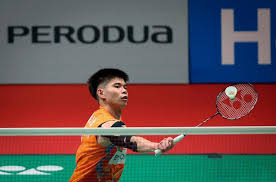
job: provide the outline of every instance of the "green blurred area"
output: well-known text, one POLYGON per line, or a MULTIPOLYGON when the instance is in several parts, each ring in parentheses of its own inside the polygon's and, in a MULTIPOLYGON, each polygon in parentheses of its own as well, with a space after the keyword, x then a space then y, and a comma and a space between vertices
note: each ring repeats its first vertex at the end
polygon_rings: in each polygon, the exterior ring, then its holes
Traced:
MULTIPOLYGON (((153 155, 128 155, 126 161, 126 166, 120 181, 125 182, 155 182, 153 181, 176 182, 182 181, 189 182, 276 182, 276 155, 215 155, 163 155, 156 157, 153 155)), ((56 182, 54 181, 62 182, 68 181, 75 167, 75 155, 0 155, 0 182, 32 182, 36 181, 43 182, 56 182), (17 168, 13 167, 14 171, 10 170, 7 166, 18 166, 17 168), (55 166, 57 167, 48 170, 46 166, 55 166), (36 174, 32 173, 34 170, 36 174)))

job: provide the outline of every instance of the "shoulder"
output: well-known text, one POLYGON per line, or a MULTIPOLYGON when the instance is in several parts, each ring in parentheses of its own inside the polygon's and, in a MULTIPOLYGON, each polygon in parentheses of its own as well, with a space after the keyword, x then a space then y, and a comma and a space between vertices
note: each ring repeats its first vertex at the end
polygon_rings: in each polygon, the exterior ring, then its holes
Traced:
POLYGON ((109 128, 116 124, 116 123, 120 123, 116 126, 114 127, 126 127, 124 123, 122 121, 118 120, 110 120, 112 121, 108 121, 104 123, 103 123, 101 127, 104 128, 109 128))
POLYGON ((116 121, 116 119, 109 114, 109 113, 104 110, 104 109, 101 108, 99 109, 92 114, 88 121, 86 125, 86 127, 97 127, 103 124, 104 123, 108 122, 108 123, 112 122, 115 123, 116 121))

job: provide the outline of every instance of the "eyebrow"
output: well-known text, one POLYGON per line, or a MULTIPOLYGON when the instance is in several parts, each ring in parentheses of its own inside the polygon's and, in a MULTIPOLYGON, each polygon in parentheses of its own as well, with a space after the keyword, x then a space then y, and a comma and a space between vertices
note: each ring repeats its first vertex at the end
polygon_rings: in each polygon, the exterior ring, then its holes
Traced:
POLYGON ((114 84, 113 82, 113 85, 120 84, 120 85, 127 86, 128 84, 127 83, 123 84, 119 82, 115 82, 114 84))

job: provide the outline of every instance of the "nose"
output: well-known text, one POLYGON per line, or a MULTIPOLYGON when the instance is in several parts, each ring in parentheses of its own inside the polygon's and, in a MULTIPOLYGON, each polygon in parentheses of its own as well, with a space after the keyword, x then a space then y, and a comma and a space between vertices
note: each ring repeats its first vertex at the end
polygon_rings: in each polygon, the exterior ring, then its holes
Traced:
POLYGON ((123 88, 122 91, 123 94, 127 94, 127 89, 123 87, 121 88, 123 88))

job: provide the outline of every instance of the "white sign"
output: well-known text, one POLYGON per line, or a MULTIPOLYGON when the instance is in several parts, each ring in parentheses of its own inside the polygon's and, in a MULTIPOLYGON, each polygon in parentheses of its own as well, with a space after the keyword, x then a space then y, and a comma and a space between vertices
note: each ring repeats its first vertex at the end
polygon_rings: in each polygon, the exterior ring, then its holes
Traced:
POLYGON ((63 170, 64 168, 60 166, 50 165, 47 165, 43 166, 39 166, 35 168, 27 169, 26 167, 22 166, 0 166, 0 175, 51 175, 53 171, 54 172, 63 170))
POLYGON ((125 164, 126 157, 127 153, 126 155, 127 150, 125 149, 124 149, 121 151, 118 149, 116 153, 114 154, 112 158, 109 162, 109 164, 125 164))
POLYGON ((77 1, 73 0, 50 1, 38 0, 18 1, 2 0, 0 8, 0 45, 1 49, 0 60, 0 83, 85 83, 90 76, 99 69, 105 67, 120 68, 128 73, 132 83, 188 83, 188 23, 187 0, 178 0, 166 1, 150 0, 132 1, 124 0, 110 1, 104 0, 100 1, 92 0, 77 1))
POLYGON ((234 65, 234 42, 258 42, 258 64, 271 64, 271 49, 270 14, 270 9, 258 9, 258 31, 234 31, 234 9, 222 9, 221 12, 221 32, 222 38, 222 65, 234 65))

